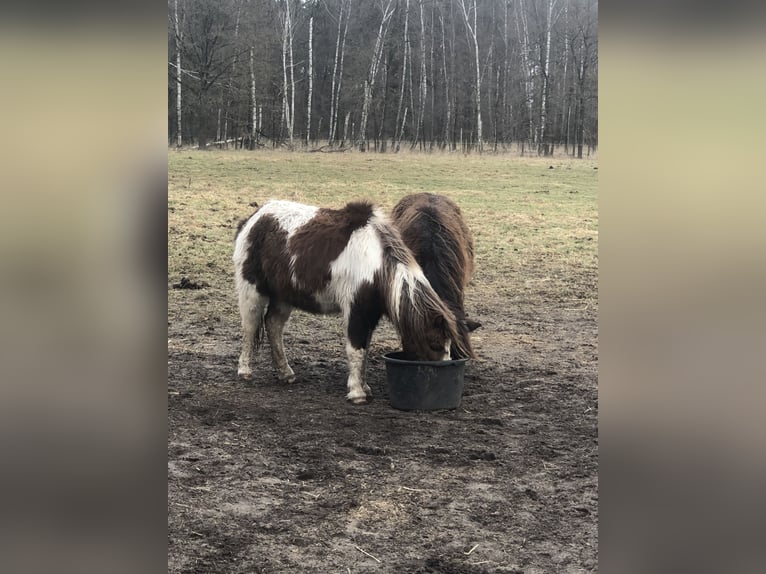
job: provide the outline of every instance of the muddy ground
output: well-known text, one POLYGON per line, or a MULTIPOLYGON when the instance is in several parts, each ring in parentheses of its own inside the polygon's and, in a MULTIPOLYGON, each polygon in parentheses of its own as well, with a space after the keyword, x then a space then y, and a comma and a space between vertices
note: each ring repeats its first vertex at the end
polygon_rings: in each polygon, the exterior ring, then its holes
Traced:
POLYGON ((468 363, 462 406, 454 411, 402 412, 389 407, 382 354, 397 348, 397 338, 387 323, 375 332, 367 374, 375 399, 364 407, 345 403, 346 362, 339 319, 294 313, 286 330, 286 352, 299 380, 291 385, 277 382, 264 347, 253 383, 236 380, 239 332, 231 289, 176 290, 169 299, 168 570, 175 573, 212 573, 377 572, 477 574, 494 572, 555 573, 591 572, 597 569, 597 323, 593 303, 571 308, 571 294, 593 302, 596 276, 570 277, 568 299, 534 298, 509 300, 496 292, 469 292, 467 306, 470 315, 484 324, 473 339, 480 359, 468 363))

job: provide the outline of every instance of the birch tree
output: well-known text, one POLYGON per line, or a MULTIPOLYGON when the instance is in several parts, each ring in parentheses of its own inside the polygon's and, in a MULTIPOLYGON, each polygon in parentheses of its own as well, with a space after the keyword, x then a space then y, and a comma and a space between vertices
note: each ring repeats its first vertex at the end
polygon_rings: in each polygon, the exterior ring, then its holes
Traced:
POLYGON ((426 37, 423 7, 423 0, 419 0, 420 20, 421 28, 420 49, 421 67, 420 90, 420 107, 415 136, 413 143, 413 148, 420 139, 423 129, 425 109, 425 104, 427 96, 427 80, 426 69, 425 46, 426 37))
POLYGON ((293 49, 293 26, 290 8, 290 0, 283 0, 284 4, 284 10, 282 16, 282 58, 283 80, 283 112, 284 124, 287 130, 291 149, 293 145, 294 127, 295 91, 293 49), (288 86, 288 71, 289 69, 290 82, 288 86))
POLYGON ((476 0, 473 0, 473 4, 466 7, 466 0, 458 0, 463 16, 466 28, 473 43, 474 50, 476 79, 475 88, 476 122, 477 138, 477 147, 480 154, 483 150, 482 128, 481 109, 481 72, 479 54, 479 45, 477 33, 477 9, 476 0), (473 14, 473 22, 471 25, 471 18, 469 12, 473 14))
POLYGON ((446 147, 449 143, 449 137, 451 122, 451 107, 449 87, 450 83, 450 76, 448 75, 447 64, 447 54, 445 38, 444 19, 440 5, 440 14, 439 16, 441 31, 442 64, 443 72, 445 96, 445 114, 446 118, 444 124, 443 140, 446 147))
POLYGON ((546 23, 546 45, 542 71, 542 79, 541 102, 538 143, 538 155, 544 154, 548 155, 547 143, 545 141, 545 136, 547 116, 547 104, 549 80, 551 41, 551 35, 554 1, 548 0, 548 7, 546 23))
POLYGON ((181 79, 182 71, 182 64, 181 57, 183 38, 183 32, 179 22, 179 0, 174 0, 174 28, 176 55, 176 105, 177 127, 177 148, 182 147, 182 83, 181 79))
POLYGON ((250 149, 255 149, 256 136, 258 128, 256 110, 256 86, 254 70, 254 50, 252 45, 249 50, 250 60, 250 67, 251 101, 251 114, 252 120, 251 124, 250 145, 250 149))
POLYGON ((232 94, 233 80, 238 63, 239 53, 236 49, 238 36, 239 36, 240 21, 242 6, 244 0, 240 0, 237 5, 237 11, 234 34, 234 44, 235 48, 234 57, 226 91, 226 99, 224 109, 224 118, 223 137, 224 145, 227 145, 228 137, 228 130, 230 111, 232 103, 232 94))
POLYGON ((335 57, 333 67, 331 100, 330 105, 329 135, 328 140, 329 145, 333 145, 337 136, 338 126, 338 111, 340 95, 340 91, 342 83, 346 40, 351 10, 351 0, 341 0, 339 10, 335 57), (344 5, 345 7, 345 23, 341 41, 341 26, 343 22, 344 14, 344 5))
POLYGON ((525 104, 527 108, 527 123, 528 134, 527 134, 529 145, 532 145, 534 139, 533 130, 533 112, 534 94, 533 90, 534 86, 532 67, 530 56, 530 46, 525 3, 525 0, 519 0, 515 11, 517 35, 521 45, 522 72, 524 79, 524 86, 525 104))
POLYGON ((306 145, 310 146, 311 120, 312 99, 313 93, 313 30, 314 18, 312 14, 309 23, 309 51, 308 74, 308 81, 309 87, 308 91, 307 114, 306 145))
POLYGON ((399 100, 394 128, 395 132, 393 146, 395 151, 399 151, 400 143, 403 136, 404 128, 406 121, 401 121, 401 130, 398 132, 404 97, 404 93, 406 84, 405 80, 407 72, 407 68, 409 51, 408 26, 409 22, 409 0, 406 0, 405 15, 403 50, 403 59, 399 100))
POLYGON ((369 70, 368 76, 364 84, 363 109, 362 107, 361 121, 358 139, 358 144, 361 151, 367 150, 367 126, 370 107, 382 51, 390 20, 394 12, 395 6, 393 0, 388 0, 382 11, 381 22, 378 31, 369 70))

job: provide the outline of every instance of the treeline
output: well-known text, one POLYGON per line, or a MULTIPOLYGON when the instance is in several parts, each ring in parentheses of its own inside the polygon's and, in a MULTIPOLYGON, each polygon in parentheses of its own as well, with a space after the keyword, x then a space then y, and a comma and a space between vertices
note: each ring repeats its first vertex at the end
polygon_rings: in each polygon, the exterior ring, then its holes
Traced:
POLYGON ((580 158, 597 145, 597 0, 169 0, 168 43, 169 144, 174 145, 262 147, 275 146, 393 151, 405 148, 494 151, 517 145, 523 153, 551 155, 556 147, 580 158))

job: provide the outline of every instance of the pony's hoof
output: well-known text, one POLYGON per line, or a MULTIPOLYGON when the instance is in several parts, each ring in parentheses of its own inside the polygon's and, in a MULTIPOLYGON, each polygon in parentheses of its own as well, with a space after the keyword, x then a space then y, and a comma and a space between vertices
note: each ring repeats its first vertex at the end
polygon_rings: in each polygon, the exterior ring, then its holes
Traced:
POLYGON ((245 371, 239 370, 241 371, 238 371, 237 375, 239 379, 249 381, 253 379, 253 376, 252 371, 245 371))
POLYGON ((368 401, 367 397, 358 397, 354 398, 350 398, 348 399, 351 404, 359 406, 360 405, 364 405, 368 403, 368 401))
POLYGON ((296 376, 294 373, 285 376, 281 375, 278 378, 279 382, 286 383, 290 384, 295 382, 296 380, 296 376))

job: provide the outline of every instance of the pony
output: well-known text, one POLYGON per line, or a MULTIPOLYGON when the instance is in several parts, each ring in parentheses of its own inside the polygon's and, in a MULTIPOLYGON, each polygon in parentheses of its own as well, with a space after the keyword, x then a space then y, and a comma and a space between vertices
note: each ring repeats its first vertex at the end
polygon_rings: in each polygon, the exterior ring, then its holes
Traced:
POLYGON ((340 209, 321 208, 289 201, 270 200, 240 224, 235 240, 233 258, 243 338, 237 376, 251 380, 253 352, 258 350, 265 330, 279 381, 295 382, 295 375, 284 355, 283 332, 293 307, 315 314, 342 314, 346 333, 346 351, 349 370, 347 399, 354 404, 365 404, 371 392, 364 379, 367 352, 373 331, 384 314, 396 328, 404 346, 421 360, 446 360, 453 346, 466 353, 454 314, 437 295, 396 228, 381 209, 368 202, 352 202, 340 209))
POLYGON ((404 196, 392 210, 392 221, 399 230, 406 245, 410 248, 434 290, 456 317, 458 332, 458 343, 451 348, 451 359, 475 357, 468 334, 482 325, 466 317, 464 306, 464 290, 474 270, 474 248, 472 235, 463 218, 459 207, 450 199, 444 196, 430 193, 419 193, 404 196))

